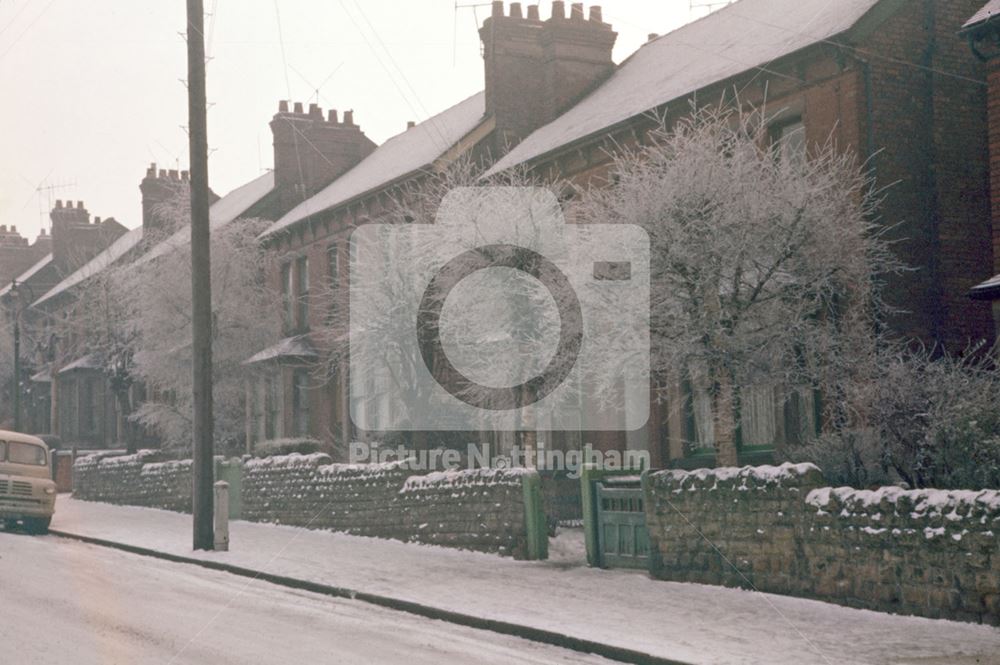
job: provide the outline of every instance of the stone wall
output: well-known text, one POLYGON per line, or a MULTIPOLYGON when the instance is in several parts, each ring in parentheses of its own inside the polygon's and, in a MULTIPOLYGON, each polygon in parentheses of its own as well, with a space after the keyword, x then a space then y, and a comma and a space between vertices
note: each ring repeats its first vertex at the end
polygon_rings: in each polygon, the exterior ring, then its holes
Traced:
MULTIPOLYGON (((332 464, 328 455, 318 453, 306 455, 296 454, 243 461, 240 488, 231 482, 232 491, 240 491, 240 517, 248 520, 341 531, 348 533, 497 553, 522 558, 544 557, 544 544, 529 543, 529 538, 539 538, 528 514, 541 514, 541 495, 535 505, 524 485, 530 472, 520 469, 486 469, 414 475, 400 463, 360 465, 332 464)), ((152 450, 133 455, 112 457, 97 455, 79 458, 74 467, 74 496, 80 499, 189 512, 191 504, 191 460, 159 462, 152 450)))
POLYGON ((1000 491, 905 490, 893 487, 871 491, 825 487, 819 469, 808 464, 687 471, 661 471, 648 476, 646 486, 646 512, 652 546, 651 573, 661 579, 753 588, 762 591, 811 597, 851 606, 916 615, 1000 624, 1000 491))
POLYGON ((355 534, 492 552, 523 558, 527 557, 527 531, 523 485, 524 474, 519 470, 486 469, 413 475, 400 463, 354 465, 332 464, 326 454, 294 455, 250 460, 244 466, 244 517, 252 520, 336 530, 355 534))
POLYGON ((191 507, 192 483, 191 460, 159 462, 156 451, 144 450, 133 455, 119 456, 109 456, 98 454, 78 458, 73 467, 74 498, 119 504, 151 507, 190 513, 191 507))

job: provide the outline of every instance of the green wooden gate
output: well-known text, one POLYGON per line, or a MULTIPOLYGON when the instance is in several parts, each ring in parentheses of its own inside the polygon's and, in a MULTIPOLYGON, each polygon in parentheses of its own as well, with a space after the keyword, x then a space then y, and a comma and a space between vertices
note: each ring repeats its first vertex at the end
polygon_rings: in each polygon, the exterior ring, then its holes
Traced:
POLYGON ((600 566, 647 569, 649 558, 649 538, 646 522, 643 493, 638 477, 610 477, 596 483, 598 548, 600 555, 600 566))

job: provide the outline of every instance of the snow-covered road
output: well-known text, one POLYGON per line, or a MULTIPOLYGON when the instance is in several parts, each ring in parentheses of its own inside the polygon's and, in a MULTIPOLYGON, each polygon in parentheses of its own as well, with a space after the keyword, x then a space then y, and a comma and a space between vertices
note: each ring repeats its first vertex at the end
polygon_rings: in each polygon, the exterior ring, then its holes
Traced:
POLYGON ((319 663, 404 663, 408 665, 460 663, 608 663, 603 659, 371 606, 360 602, 333 599, 180 564, 166 562, 50 536, 34 537, 0 531, 0 663, 22 663, 34 665, 97 665, 186 664, 223 665, 319 663))
POLYGON ((530 626, 700 665, 1000 665, 1000 628, 871 612, 804 599, 693 584, 653 581, 642 571, 586 569, 579 547, 561 537, 553 541, 550 561, 523 562, 486 554, 238 520, 231 523, 232 549, 228 552, 190 552, 191 516, 166 511, 80 501, 60 495, 52 528, 182 556, 214 561, 428 605, 473 616, 530 626))

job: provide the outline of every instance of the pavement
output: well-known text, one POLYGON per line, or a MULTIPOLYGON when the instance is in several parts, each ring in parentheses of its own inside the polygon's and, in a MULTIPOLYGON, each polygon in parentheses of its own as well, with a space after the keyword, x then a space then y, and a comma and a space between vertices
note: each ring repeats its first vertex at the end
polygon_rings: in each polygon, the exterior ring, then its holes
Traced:
POLYGON ((266 583, 351 599, 461 625, 520 637, 581 652, 592 652, 622 662, 681 663, 704 665, 739 663, 798 664, 803 663, 1000 665, 1000 629, 972 624, 892 615, 797 598, 701 585, 654 581, 641 571, 601 570, 586 568, 581 535, 576 529, 563 532, 551 543, 549 562, 523 562, 492 555, 277 525, 232 521, 230 552, 192 552, 190 516, 157 510, 79 501, 60 495, 52 528, 60 533, 182 563, 206 566, 266 583))

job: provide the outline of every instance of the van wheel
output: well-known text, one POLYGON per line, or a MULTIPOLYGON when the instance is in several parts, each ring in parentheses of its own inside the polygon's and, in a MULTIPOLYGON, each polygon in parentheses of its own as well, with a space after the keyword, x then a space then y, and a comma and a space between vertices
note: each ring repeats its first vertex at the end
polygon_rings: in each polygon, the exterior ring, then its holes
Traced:
POLYGON ((24 520, 25 529, 29 534, 38 535, 42 535, 48 532, 51 521, 51 517, 44 518, 29 518, 24 520))

